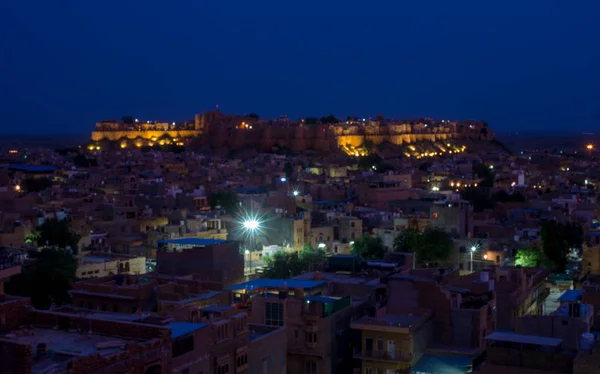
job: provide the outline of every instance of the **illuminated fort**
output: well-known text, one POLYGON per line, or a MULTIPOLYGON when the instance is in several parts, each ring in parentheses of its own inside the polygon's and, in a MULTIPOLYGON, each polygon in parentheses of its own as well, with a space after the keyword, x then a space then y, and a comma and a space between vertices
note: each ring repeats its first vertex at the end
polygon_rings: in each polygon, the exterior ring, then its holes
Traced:
POLYGON ((459 153, 465 150, 465 140, 494 140, 494 134, 485 123, 477 121, 457 121, 426 119, 413 120, 377 119, 357 119, 326 124, 320 123, 311 123, 307 120, 291 121, 284 117, 267 120, 244 116, 226 115, 218 111, 212 111, 194 116, 194 120, 181 123, 174 123, 131 120, 126 122, 113 120, 98 122, 91 136, 90 149, 117 144, 120 148, 167 145, 171 144, 183 146, 191 141, 209 145, 214 148, 225 147, 231 149, 254 148, 263 153, 282 148, 295 152, 310 150, 322 152, 334 152, 340 149, 352 156, 365 156, 374 147, 386 144, 397 145, 404 155, 418 158, 447 153, 459 153))

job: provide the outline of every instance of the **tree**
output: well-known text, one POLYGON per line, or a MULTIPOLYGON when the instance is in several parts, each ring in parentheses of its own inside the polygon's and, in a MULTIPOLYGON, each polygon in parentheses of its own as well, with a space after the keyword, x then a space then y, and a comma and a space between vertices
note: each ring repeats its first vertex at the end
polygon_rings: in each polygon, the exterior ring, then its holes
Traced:
POLYGON ((265 265, 263 276, 267 278, 279 278, 286 279, 303 273, 303 272, 315 270, 319 265, 325 262, 326 258, 326 254, 324 250, 320 249, 315 250, 308 246, 306 244, 304 249, 298 253, 289 253, 282 251, 276 252, 270 256, 264 256, 263 258, 265 265))
POLYGON ((33 307, 40 309, 48 309, 53 304, 60 306, 70 302, 70 296, 68 292, 71 288, 76 272, 77 266, 77 262, 72 254, 63 250, 53 249, 44 249, 40 252, 37 252, 31 255, 32 263, 24 267, 22 274, 13 277, 7 285, 7 292, 17 295, 30 297, 33 307))
POLYGON ((561 273, 565 271, 567 263, 567 256, 571 248, 581 249, 583 239, 583 230, 580 224, 574 222, 560 223, 554 220, 550 220, 542 223, 541 229, 542 247, 543 253, 547 258, 554 272, 561 273))
POLYGON ((299 254, 299 260, 302 265, 303 271, 315 270, 315 267, 322 264, 326 261, 327 256, 325 250, 320 248, 314 249, 309 245, 305 244, 303 250, 299 254))
POLYGON ((546 261, 544 254, 540 249, 536 248, 527 248, 523 249, 519 249, 515 257, 515 266, 531 267, 535 267, 542 266, 546 261))
POLYGON ((261 117, 256 113, 250 113, 246 116, 253 119, 258 119, 261 117))
POLYGON ((322 117, 321 116, 320 122, 323 124, 335 124, 341 122, 332 114, 330 114, 330 115, 322 117))
POLYGON ((453 242, 448 233, 438 229, 429 229, 423 232, 419 232, 413 229, 406 229, 394 239, 394 246, 396 251, 411 252, 416 253, 416 259, 420 262, 427 264, 440 261, 446 261, 452 253, 453 247, 453 242))
POLYGON ((484 179, 479 183, 480 186, 485 187, 493 187, 495 178, 494 174, 489 167, 482 163, 474 162, 472 166, 472 170, 473 174, 480 178, 484 179))
POLYGON ((94 158, 89 158, 82 154, 78 154, 72 159, 75 166, 78 167, 97 167, 98 163, 96 159, 94 158))
POLYGON ((28 177, 21 182, 21 190, 27 192, 39 192, 43 191, 52 186, 52 179, 45 177, 36 178, 28 177))
POLYGON ((286 162, 284 165, 283 170, 288 180, 291 178, 293 171, 293 166, 290 162, 286 162))
POLYGON ((308 125, 316 125, 318 122, 318 118, 314 117, 308 117, 304 119, 304 123, 308 125))
POLYGON ((47 219, 37 229, 37 235, 38 233, 37 242, 38 246, 60 249, 66 249, 70 248, 76 254, 78 249, 79 236, 71 232, 70 225, 70 220, 66 219, 61 220, 55 219, 47 219))
POLYGON ((354 241, 354 243, 352 246, 352 253, 361 257, 366 260, 382 260, 386 252, 383 242, 381 238, 376 236, 364 235, 364 236, 354 241))
POLYGON ((224 209, 227 213, 231 215, 235 215, 239 208, 239 201, 237 196, 234 192, 228 191, 218 191, 208 195, 208 202, 213 209, 217 206, 219 206, 224 209))

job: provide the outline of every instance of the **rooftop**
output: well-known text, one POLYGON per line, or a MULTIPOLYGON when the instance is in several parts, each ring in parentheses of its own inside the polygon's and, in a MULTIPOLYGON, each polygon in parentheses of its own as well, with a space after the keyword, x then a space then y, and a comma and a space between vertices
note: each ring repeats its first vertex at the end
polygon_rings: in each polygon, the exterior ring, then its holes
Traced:
POLYGON ((543 346, 556 347, 560 345, 563 341, 563 339, 545 337, 533 335, 523 335, 510 332, 495 332, 485 337, 486 340, 488 340, 526 344, 536 345, 543 346))
POLYGON ((159 240, 158 243, 161 244, 172 244, 176 245, 197 246, 206 246, 224 243, 228 241, 224 240, 216 239, 196 238, 181 238, 177 239, 159 240))
POLYGON ((558 299, 558 301, 563 302, 574 302, 582 300, 583 290, 566 290, 558 299))
POLYGON ((231 286, 225 289, 233 291, 249 290, 267 288, 281 288, 286 287, 290 289, 300 288, 305 289, 312 289, 326 284, 326 282, 321 280, 310 280, 288 279, 258 279, 250 281, 231 286))
POLYGON ((126 344, 135 339, 125 339, 96 334, 85 334, 74 332, 41 328, 32 328, 25 331, 14 331, 9 334, 2 335, 1 338, 31 346, 33 354, 32 372, 45 372, 57 367, 64 367, 67 361, 73 358, 98 354, 102 356, 109 355, 124 351, 126 344), (46 344, 47 354, 43 355, 37 355, 38 344, 46 344))
POLYGON ((171 336, 173 340, 181 336, 191 333, 207 326, 207 324, 202 323, 180 322, 171 322, 165 326, 171 328, 171 336))
POLYGON ((411 368, 412 372, 434 373, 455 374, 462 374, 468 371, 469 367, 473 364, 471 358, 467 357, 463 357, 440 355, 423 355, 416 365, 411 368))
POLYGON ((38 165, 27 165, 19 163, 14 163, 16 164, 10 164, 9 167, 10 170, 26 172, 31 173, 49 173, 53 172, 57 170, 57 168, 52 166, 38 165))

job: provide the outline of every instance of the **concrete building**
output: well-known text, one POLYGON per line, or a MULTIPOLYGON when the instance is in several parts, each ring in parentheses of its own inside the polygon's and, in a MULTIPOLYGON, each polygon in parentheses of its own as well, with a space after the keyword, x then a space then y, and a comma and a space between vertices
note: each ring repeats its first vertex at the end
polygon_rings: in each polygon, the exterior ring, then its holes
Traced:
POLYGON ((146 273, 146 258, 141 256, 135 256, 113 253, 93 252, 79 257, 79 262, 76 273, 78 278, 82 279, 89 278, 99 278, 119 274, 128 274, 137 275, 146 273))
POLYGON ((429 227, 442 230, 457 237, 471 237, 473 233, 473 215, 472 208, 469 202, 465 201, 438 201, 431 206, 429 227))
POLYGON ((72 299, 72 305, 77 308, 115 313, 136 314, 144 314, 154 312, 159 315, 173 318, 178 321, 198 322, 199 318, 199 309, 211 305, 226 305, 230 302, 228 292, 209 290, 210 284, 205 284, 200 281, 150 274, 142 276, 112 276, 75 282, 70 292, 72 299))
POLYGON ((413 310, 409 313, 386 314, 380 313, 375 317, 365 317, 352 322, 351 328, 360 332, 360 345, 355 349, 353 357, 360 361, 360 373, 389 373, 406 372, 421 359, 431 338, 433 327, 431 319, 431 312, 427 310, 419 311, 413 310))
POLYGON ((185 238, 162 241, 158 243, 163 246, 157 252, 157 273, 166 275, 183 276, 190 276, 204 282, 211 282, 215 285, 211 289, 221 289, 228 286, 239 283, 244 280, 244 257, 240 251, 238 242, 208 239, 185 238))
POLYGON ((579 348, 579 344, 582 334, 590 333, 593 324, 594 310, 593 306, 589 304, 581 304, 577 302, 565 302, 557 310, 547 315, 529 315, 523 316, 518 319, 516 332, 520 334, 559 338, 563 341, 562 348, 575 351, 579 348))
POLYGON ((233 294, 246 295, 250 292, 255 295, 243 299, 239 306, 249 310, 249 318, 252 323, 274 326, 285 326, 287 333, 287 373, 294 374, 347 372, 352 369, 350 363, 344 360, 351 352, 351 341, 343 332, 349 329, 353 309, 350 297, 321 296, 327 285, 324 281, 260 279, 231 287, 233 294))
POLYGON ((501 267, 495 269, 496 293, 496 304, 497 308, 496 315, 496 329, 509 330, 516 330, 518 318, 525 315, 539 315, 544 314, 544 301, 550 293, 545 281, 549 275, 549 271, 545 269, 513 267, 501 267))
POLYGON ((556 373, 571 373, 573 369, 574 354, 564 353, 562 349, 562 339, 537 336, 533 335, 524 335, 508 332, 495 332, 485 337, 487 344, 487 363, 483 366, 480 373, 487 374, 514 373, 533 373, 537 374, 556 373))
POLYGON ((132 371, 147 374, 166 374, 172 372, 172 344, 171 331, 167 327, 127 322, 89 318, 71 314, 28 309, 25 304, 13 303, 8 311, 4 308, 4 313, 11 313, 10 324, 5 324, 0 331, 0 346, 2 369, 5 373, 20 373, 67 372, 76 374, 95 373, 99 374, 132 371))
POLYGON ((585 237, 582 254, 582 260, 581 265, 583 274, 596 274, 600 275, 600 230, 592 230, 585 234, 585 237))

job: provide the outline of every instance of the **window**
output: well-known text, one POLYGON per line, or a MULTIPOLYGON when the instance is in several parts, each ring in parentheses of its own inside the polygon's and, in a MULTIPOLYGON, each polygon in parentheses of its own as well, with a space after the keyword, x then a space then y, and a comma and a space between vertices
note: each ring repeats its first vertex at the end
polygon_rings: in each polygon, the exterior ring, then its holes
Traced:
POLYGON ((265 324, 273 326, 284 326, 284 308, 282 303, 271 303, 267 302, 265 305, 265 324))
POLYGON ((384 342, 382 337, 378 337, 377 340, 377 345, 376 347, 377 351, 383 351, 384 349, 384 342))
POLYGON ((307 343, 316 344, 317 342, 317 334, 314 332, 306 332, 306 341, 307 343))
POLYGON ((567 326, 568 324, 568 320, 563 320, 562 323, 563 326, 567 326))
POLYGON ((229 372, 229 364, 227 363, 222 364, 218 365, 217 372, 217 374, 228 374, 229 372))
POLYGON ((228 325, 227 323, 223 323, 217 326, 217 342, 220 342, 229 339, 228 332, 228 325))
POLYGON ((305 362, 305 374, 316 374, 317 372, 317 366, 316 361, 310 360, 309 360, 305 362))
POLYGON ((137 307, 136 306, 132 306, 131 311, 132 309, 132 313, 136 313, 137 311, 137 307))
POLYGON ((438 212, 433 212, 432 214, 432 218, 437 219, 439 216, 438 212))
POLYGON ((118 311, 118 306, 117 304, 113 304, 113 312, 117 313, 118 311))
POLYGON ((240 353, 236 358, 236 365, 237 371, 241 371, 242 370, 247 369, 248 365, 248 357, 247 352, 242 352, 244 353, 240 353))
POLYGON ((92 302, 88 302, 88 309, 93 309, 93 303, 92 302))
POLYGON ((364 374, 373 374, 373 372, 372 368, 366 367, 368 368, 365 368, 364 374))

